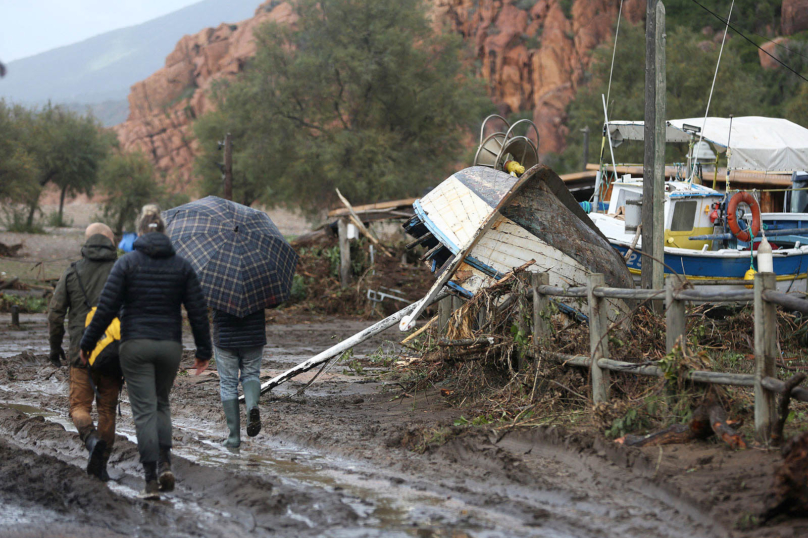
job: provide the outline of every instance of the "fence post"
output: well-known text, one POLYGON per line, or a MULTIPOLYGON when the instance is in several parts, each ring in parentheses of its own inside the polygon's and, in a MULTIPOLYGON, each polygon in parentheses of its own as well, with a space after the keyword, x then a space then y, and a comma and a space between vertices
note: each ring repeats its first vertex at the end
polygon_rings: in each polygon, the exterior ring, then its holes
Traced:
POLYGON ((667 305, 666 316, 666 353, 670 353, 675 347, 679 343, 683 351, 686 349, 686 331, 685 302, 677 300, 674 296, 674 291, 680 287, 684 280, 681 276, 674 274, 669 274, 666 280, 666 301, 667 305))
POLYGON ((540 339, 548 337, 551 332, 549 322, 549 297, 539 292, 538 287, 544 285, 549 285, 549 273, 531 273, 531 285, 533 297, 533 349, 534 357, 538 357, 540 339))
POLYGON ((18 328, 20 327, 19 320, 19 306, 17 305, 12 305, 11 308, 11 324, 13 328, 18 328))
POLYGON ((454 298, 450 295, 438 301, 438 327, 439 333, 443 334, 446 331, 453 309, 454 298))
POLYGON ((347 224, 345 219, 341 218, 338 221, 338 239, 340 258, 340 283, 342 288, 345 288, 350 285, 351 277, 350 243, 348 239, 347 228, 347 224))
POLYGON ((754 283, 754 348, 756 365, 755 372, 755 427, 758 438, 768 444, 771 437, 771 428, 776 419, 776 405, 775 394, 761 386, 762 377, 776 377, 775 364, 775 359, 777 355, 777 338, 776 305, 765 301, 763 297, 763 291, 776 289, 776 275, 772 273, 756 273, 754 283))
POLYGON ((589 320, 591 361, 590 365, 593 400, 595 404, 609 401, 610 376, 608 370, 602 370, 598 365, 599 358, 609 358, 608 337, 608 331, 609 325, 606 299, 597 298, 593 293, 595 288, 604 286, 605 282, 604 275, 596 273, 589 276, 587 287, 587 296, 589 304, 589 320))

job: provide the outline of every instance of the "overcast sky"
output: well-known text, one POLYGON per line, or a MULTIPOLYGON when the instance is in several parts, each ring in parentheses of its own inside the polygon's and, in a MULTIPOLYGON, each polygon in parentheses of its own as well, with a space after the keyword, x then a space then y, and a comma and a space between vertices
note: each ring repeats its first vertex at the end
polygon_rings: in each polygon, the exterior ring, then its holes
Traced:
POLYGON ((83 40, 108 31, 141 23, 195 3, 200 0, 0 0, 0 59, 5 63, 83 40))

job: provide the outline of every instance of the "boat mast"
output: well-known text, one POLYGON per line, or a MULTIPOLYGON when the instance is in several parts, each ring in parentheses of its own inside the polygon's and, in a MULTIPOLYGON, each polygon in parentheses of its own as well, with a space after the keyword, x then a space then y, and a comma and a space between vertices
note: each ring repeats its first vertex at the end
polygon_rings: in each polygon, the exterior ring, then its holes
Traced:
MULTIPOLYGON (((729 26, 730 20, 734 5, 734 0, 732 2, 727 19, 718 58, 710 91, 708 101, 702 126, 699 137, 699 145, 703 138, 712 97, 723 51, 729 26)), ((688 178, 688 182, 692 182, 695 172, 696 164, 697 160, 694 160, 693 166, 688 178)))

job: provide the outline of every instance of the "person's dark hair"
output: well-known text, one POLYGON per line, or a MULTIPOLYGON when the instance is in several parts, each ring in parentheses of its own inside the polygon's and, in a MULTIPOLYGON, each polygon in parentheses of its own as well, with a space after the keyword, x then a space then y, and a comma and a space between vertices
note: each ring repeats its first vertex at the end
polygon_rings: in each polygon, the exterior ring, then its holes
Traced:
POLYGON ((137 233, 140 235, 144 235, 148 233, 154 232, 165 233, 165 224, 161 216, 161 209, 155 204, 146 204, 142 209, 136 223, 137 233))

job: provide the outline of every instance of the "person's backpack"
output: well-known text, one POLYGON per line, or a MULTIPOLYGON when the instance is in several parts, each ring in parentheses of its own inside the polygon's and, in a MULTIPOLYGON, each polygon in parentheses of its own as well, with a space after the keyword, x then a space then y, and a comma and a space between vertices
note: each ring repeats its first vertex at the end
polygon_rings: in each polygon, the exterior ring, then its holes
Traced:
MULTIPOLYGON (((112 321, 92 352, 88 361, 88 366, 91 371, 96 371, 102 374, 118 378, 123 377, 120 365, 119 350, 121 336, 120 321, 116 316, 112 321)), ((79 274, 74 265, 74 272, 83 295, 85 304, 90 310, 85 319, 85 329, 89 326, 97 310, 97 306, 90 306, 87 295, 79 274)))

